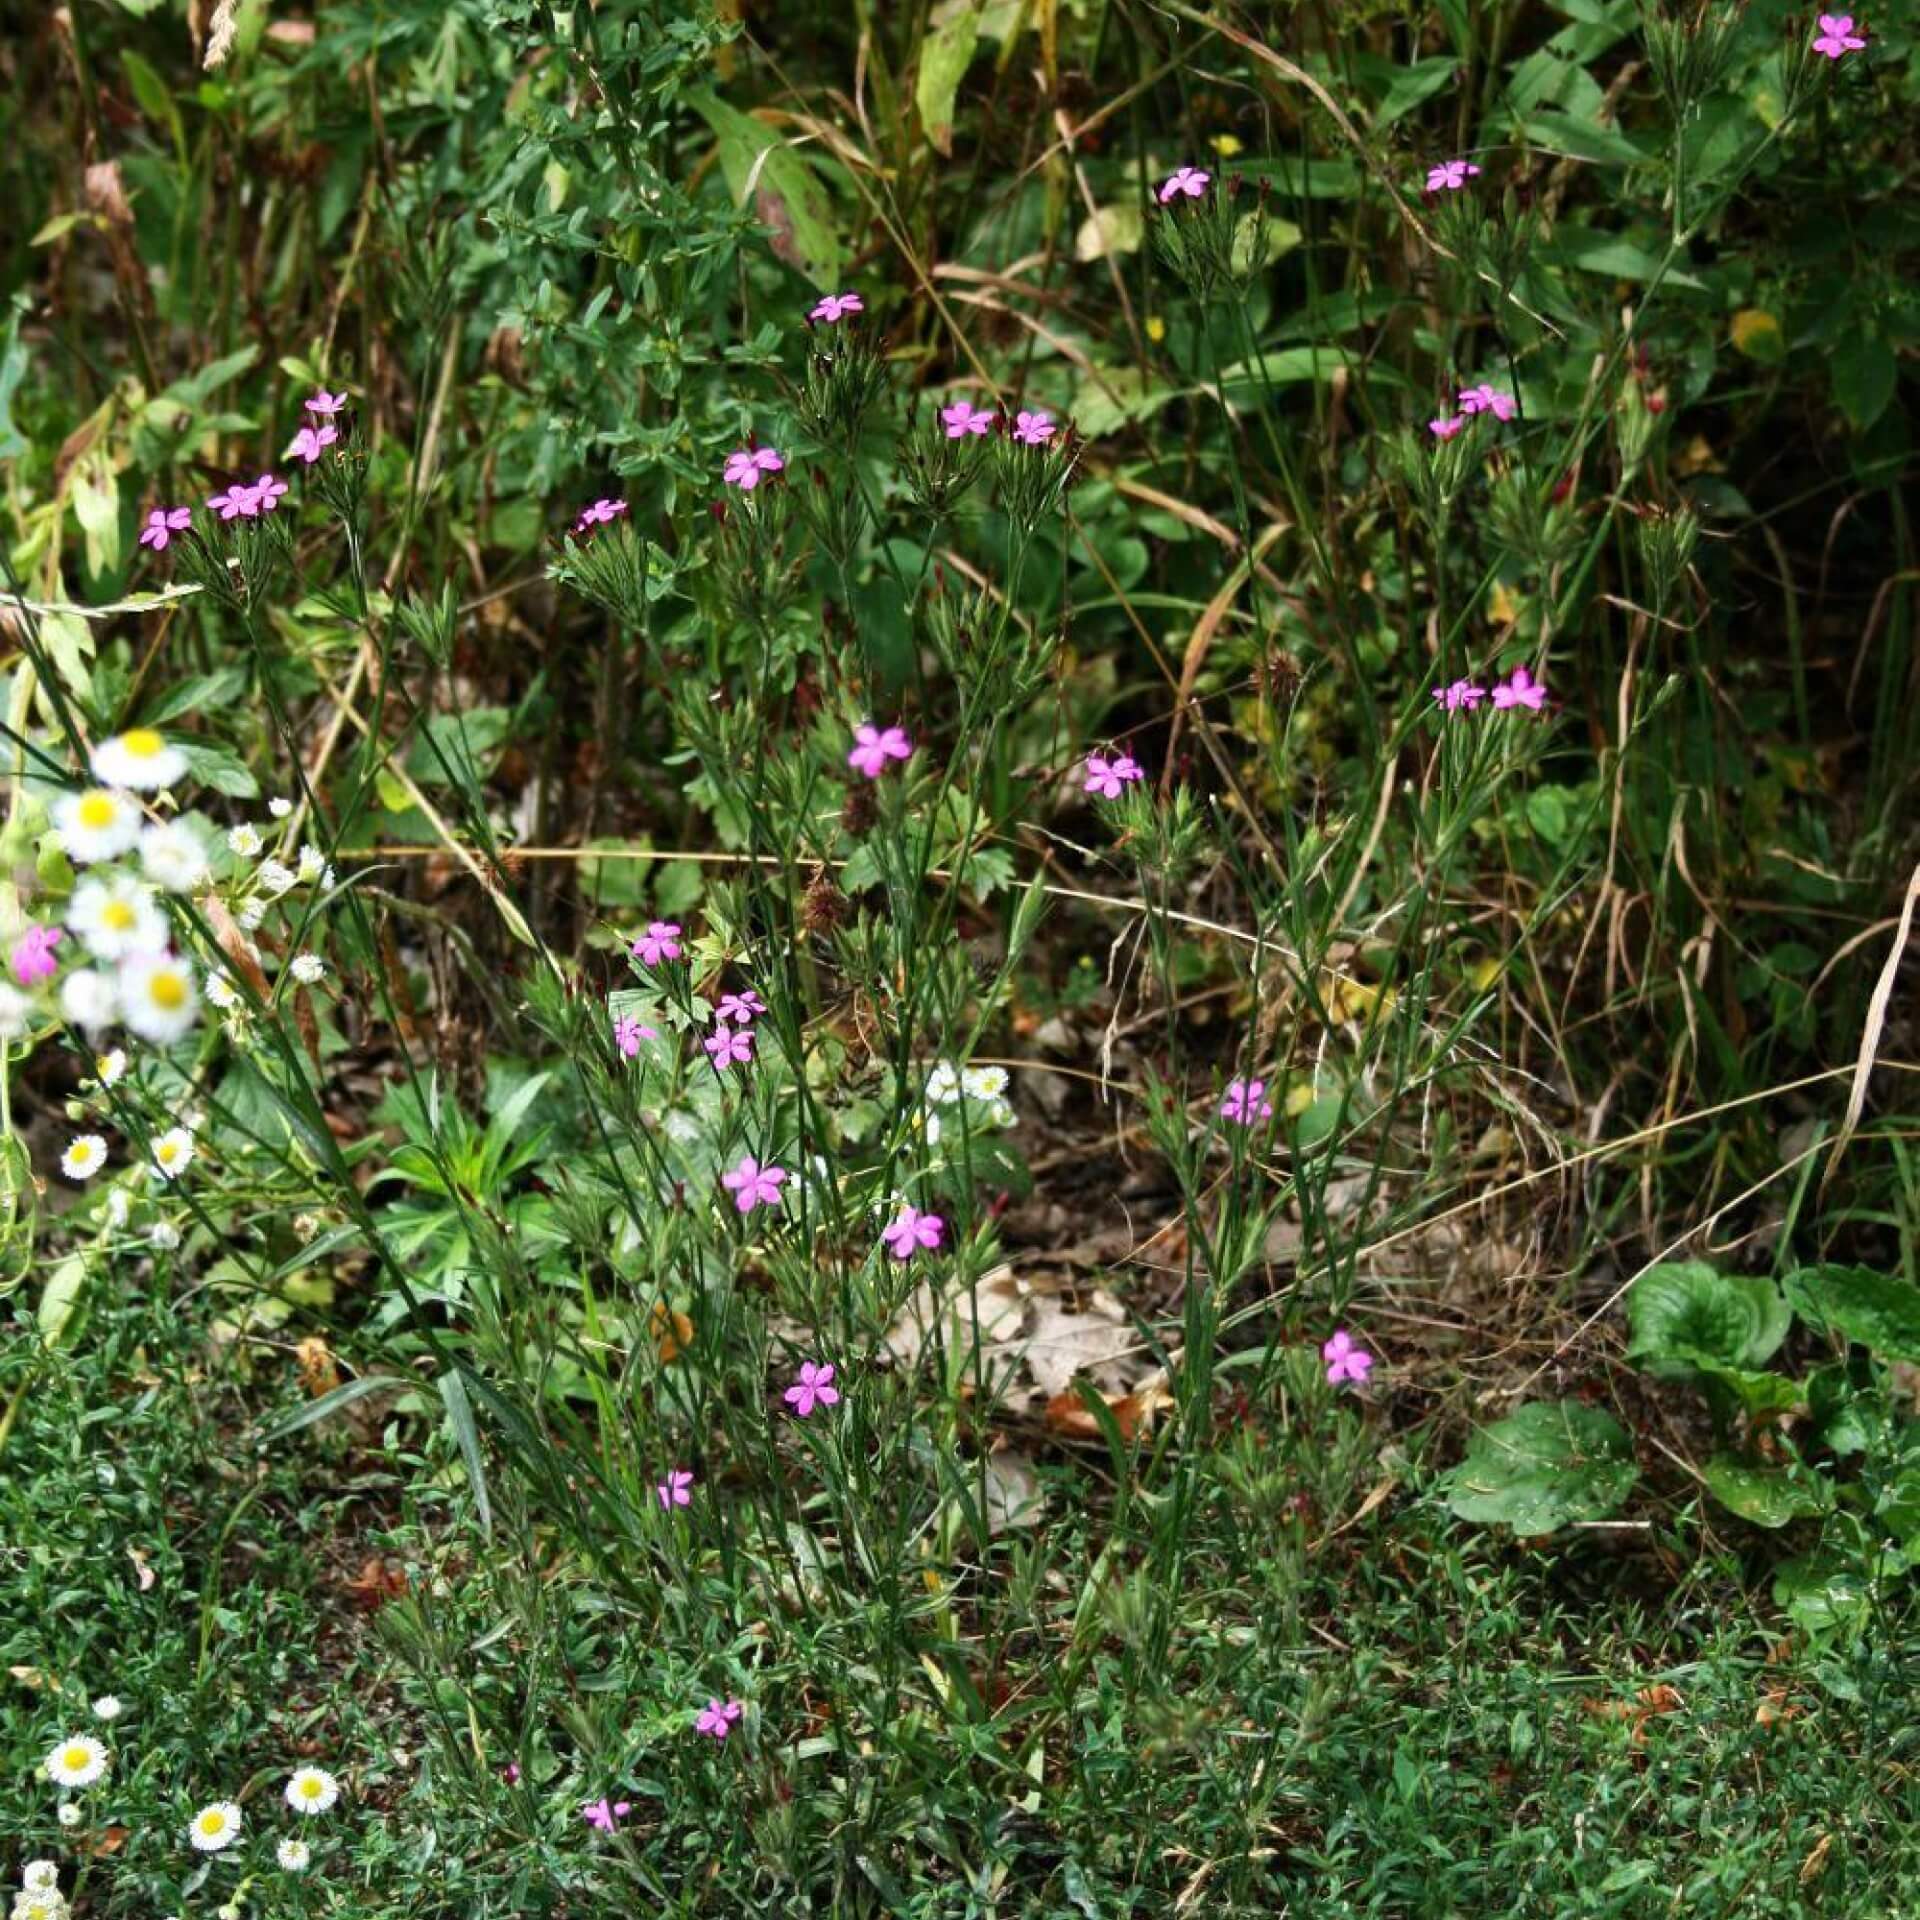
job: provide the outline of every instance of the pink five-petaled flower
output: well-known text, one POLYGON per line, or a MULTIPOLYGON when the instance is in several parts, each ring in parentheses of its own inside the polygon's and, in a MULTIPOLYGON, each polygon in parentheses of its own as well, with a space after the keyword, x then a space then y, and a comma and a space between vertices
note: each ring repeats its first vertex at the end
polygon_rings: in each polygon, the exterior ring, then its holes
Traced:
POLYGON ((593 502, 581 511, 573 529, 577 533, 597 524, 609 524, 628 512, 628 503, 623 499, 611 499, 603 497, 593 502))
POLYGON ((691 1501, 690 1491, 694 1478, 690 1470, 676 1468, 670 1470, 666 1479, 656 1485, 656 1493, 663 1509, 689 1506, 691 1501))
POLYGON ((1428 429, 1432 435, 1441 440, 1448 440, 1462 431, 1467 424, 1467 417, 1463 415, 1443 416, 1430 420, 1428 429))
POLYGON ((751 1063, 754 1035, 746 1028, 731 1028, 723 1023, 703 1043, 717 1072, 733 1064, 745 1065, 751 1063))
POLYGON ((1265 1082, 1256 1078, 1249 1080, 1235 1079, 1226 1087, 1220 1103, 1219 1111, 1224 1120, 1250 1128, 1257 1120, 1272 1118, 1272 1103, 1265 1097, 1265 1082))
POLYGON ((344 410, 349 402, 346 392, 330 393, 324 388, 307 399, 304 404, 306 411, 322 417, 331 416, 344 410))
POLYGON ((739 1720, 743 1710, 738 1700, 721 1701, 711 1698, 696 1720, 696 1730, 717 1740, 725 1740, 731 1724, 739 1720))
POLYGON ((193 513, 189 507, 178 507, 169 509, 156 508, 150 511, 146 525, 138 537, 138 544, 150 547, 156 552, 165 550, 174 535, 189 529, 193 513))
POLYGON ((729 992, 723 996, 716 1008, 716 1016, 719 1021, 745 1025, 755 1018, 766 1015, 767 1008, 755 990, 748 988, 737 992, 729 992))
POLYGON ((1022 409, 1017 413, 1012 437, 1023 444, 1031 446, 1043 446, 1049 442, 1056 429, 1051 414, 1045 411, 1030 411, 1022 409))
POLYGON ((1456 159, 1430 166, 1426 179, 1426 190, 1430 193, 1449 192, 1461 190, 1469 178, 1480 174, 1482 168, 1463 159, 1456 159))
POLYGON ((777 1165, 761 1165, 749 1154, 722 1176, 722 1185, 734 1194, 736 1210, 745 1215, 758 1206, 778 1208, 781 1199, 780 1188, 787 1176, 786 1171, 777 1165))
POLYGON ((892 1222, 883 1230, 882 1237, 894 1259, 901 1261, 909 1260, 917 1249, 936 1250, 940 1247, 944 1230, 944 1219, 936 1214, 921 1211, 906 1203, 892 1222))
POLYGON ((1433 697, 1445 714, 1464 710, 1471 712, 1486 696, 1486 690, 1466 679, 1457 679, 1445 687, 1433 689, 1433 697))
POLYGON ((276 510, 280 500, 288 491, 288 485, 271 473, 261 474, 254 484, 254 490, 263 511, 271 512, 276 510))
POLYGON ((1542 709, 1546 692, 1544 684, 1534 679, 1523 663, 1516 667, 1507 681, 1495 685, 1492 691, 1492 699, 1496 710, 1524 707, 1537 712, 1542 709))
POLYGON ((682 929, 679 923, 655 921, 632 943, 631 951, 646 967, 654 967, 668 960, 676 960, 681 957, 682 949, 677 938, 682 929))
POLYGON ((604 1795, 599 1801, 582 1804, 581 1812, 589 1825, 602 1832, 612 1833, 615 1829, 616 1822, 631 1812, 631 1804, 625 1801, 613 1802, 604 1795))
POLYGON ((786 462, 777 451, 767 447, 738 450, 729 456, 723 470, 723 483, 749 492, 758 486, 763 475, 781 472, 786 462))
POLYGON ((1165 205, 1181 195, 1196 199, 1203 197, 1212 177, 1207 171, 1187 165, 1181 167, 1160 185, 1157 195, 1159 203, 1165 205))
POLYGON ((256 518, 260 510, 260 498, 256 489, 235 482, 226 492, 210 497, 207 503, 210 509, 217 512, 222 521, 230 521, 238 517, 256 518))
POLYGON ((973 407, 971 403, 963 399, 941 410, 939 416, 948 439, 959 439, 969 436, 984 436, 993 424, 995 416, 991 409, 973 407))
POLYGON ((857 293, 824 296, 809 312, 808 319, 827 324, 835 324, 848 315, 865 311, 862 296, 857 293))
POLYGON ((51 976, 58 969, 53 950, 63 936, 61 928, 37 925, 29 925, 11 949, 10 962, 13 973, 22 986, 31 986, 37 981, 51 976))
POLYGON ((1865 39, 1854 35, 1854 17, 1847 15, 1836 16, 1823 14, 1818 19, 1819 33, 1812 43, 1814 50, 1832 60, 1838 60, 1847 52, 1864 48, 1865 39))
POLYGON ((645 1025, 635 1015, 614 1015, 613 1024, 614 1042, 618 1051, 629 1060, 637 1057, 643 1041, 658 1038, 657 1030, 645 1025))
POLYGON ((1336 1386, 1345 1382, 1364 1384, 1374 1363, 1374 1356, 1356 1344, 1346 1329, 1337 1330, 1322 1346, 1321 1353, 1325 1364, 1328 1383, 1336 1386))
POLYGON ((1461 390, 1458 396, 1458 404, 1463 414, 1472 414, 1489 410, 1499 422, 1507 422, 1515 418, 1516 408, 1513 397, 1487 383, 1481 383, 1473 387, 1461 390))
POLYGON ((787 1388, 783 1396, 784 1402, 793 1408, 798 1418, 809 1418, 816 1405, 829 1408, 838 1403, 841 1394, 833 1384, 836 1369, 832 1364, 818 1365, 809 1361, 802 1363, 797 1381, 787 1388))
POLYGON ((1084 767, 1084 791, 1109 800, 1119 798, 1126 786, 1144 778, 1144 772, 1131 755, 1122 752, 1110 760, 1100 755, 1089 755, 1084 767))
POLYGON ((913 751, 910 737, 898 725, 880 729, 869 723, 863 723, 855 730, 855 744, 847 756, 847 764, 870 779, 877 779, 885 770, 889 759, 905 761, 913 751))
POLYGON ((323 420, 319 427, 304 426, 299 429, 286 450, 286 457, 298 459, 309 465, 317 463, 324 448, 337 442, 339 436, 338 429, 329 421, 323 420))

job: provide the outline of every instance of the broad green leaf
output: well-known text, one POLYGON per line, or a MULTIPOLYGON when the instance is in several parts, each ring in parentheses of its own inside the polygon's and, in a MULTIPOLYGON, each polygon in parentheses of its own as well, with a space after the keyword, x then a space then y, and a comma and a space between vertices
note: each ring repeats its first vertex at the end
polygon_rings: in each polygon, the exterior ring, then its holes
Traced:
POLYGON ((1454 1515, 1473 1522, 1508 1526, 1521 1535, 1548 1534, 1571 1522, 1604 1519, 1623 1503, 1638 1478, 1629 1435, 1605 1410, 1572 1403, 1535 1402, 1474 1435, 1465 1459, 1444 1478, 1445 1493, 1454 1515))
POLYGON ((1868 1618, 1870 1602, 1869 1581, 1858 1568, 1844 1567, 1825 1555, 1808 1555, 1785 1562, 1776 1573, 1772 1596, 1803 1631, 1815 1635, 1863 1628, 1868 1618))
POLYGON ((1897 367, 1892 349, 1877 334, 1851 329, 1836 342, 1828 358, 1835 398, 1853 428, 1862 431, 1874 424, 1894 396, 1897 367))
POLYGON ((1749 1372, 1762 1366, 1781 1345, 1792 1319, 1775 1285, 1766 1278, 1722 1275, 1708 1262, 1693 1260, 1658 1264, 1639 1279, 1628 1298, 1628 1313, 1633 1336, 1628 1356, 1659 1377, 1687 1378, 1705 1364, 1749 1372))
POLYGON ((1178 395, 1178 389, 1164 385, 1132 367, 1095 368, 1096 377, 1082 384, 1075 398, 1074 423, 1089 440, 1099 438, 1150 418, 1178 395))
POLYGON ((1737 352, 1759 364, 1769 366, 1781 364, 1786 354, 1786 343, 1779 319, 1771 312, 1758 308, 1745 308, 1735 313, 1730 324, 1730 339, 1737 352))
POLYGON ((1799 1269, 1787 1277, 1787 1295, 1802 1317, 1871 1349, 1882 1359, 1920 1361, 1920 1289, 1901 1279, 1858 1266, 1824 1265, 1799 1269))
POLYGON ((1552 152, 1596 164, 1620 166, 1645 166, 1652 157, 1625 134, 1566 113, 1543 111, 1524 120, 1518 129, 1529 141, 1552 152))
POLYGON ((955 101, 958 87, 973 56, 979 34, 979 9, 970 3, 957 10, 929 34, 922 45, 915 96, 922 127, 931 145, 944 156, 951 156, 955 101))
POLYGON ((1708 1462, 1702 1477, 1712 1496, 1738 1516, 1762 1527, 1778 1529, 1796 1519, 1824 1513, 1832 1504, 1831 1491, 1813 1475, 1784 1468, 1762 1468, 1723 1454, 1708 1462))
POLYGON ((324 1420, 370 1394, 381 1390, 406 1388, 413 1383, 397 1375, 362 1375, 304 1405, 291 1414, 265 1428, 260 1435, 260 1443, 267 1446, 324 1420))
POLYGON ((257 780, 247 767, 228 749, 198 739, 182 738, 177 741, 188 760, 191 776, 195 781, 231 798, 248 799, 256 797, 260 790, 257 780))
POLYGON ((1722 1389, 1751 1422, 1796 1411, 1805 1403, 1805 1388, 1787 1375, 1770 1371, 1751 1371, 1703 1361, 1698 1370, 1705 1380, 1722 1389))
POLYGON ((804 273, 825 291, 837 290, 843 254, 829 195, 810 165, 760 122, 735 110, 707 91, 689 93, 688 101, 714 131, 723 173, 736 203, 744 205, 751 195, 755 215, 769 231, 769 244, 776 257, 804 273))
POLYGON ((1461 64, 1452 57, 1438 56, 1416 61, 1395 74, 1373 118, 1375 132, 1390 126, 1449 85, 1461 64))
POLYGON ((1084 263, 1110 256, 1136 253, 1141 246, 1144 232, 1144 214, 1138 203, 1122 201, 1098 209, 1080 225, 1075 239, 1075 258, 1084 263))
POLYGON ((109 461, 101 454, 87 454, 77 464, 70 483, 69 497, 83 532, 88 573, 95 578, 117 571, 123 558, 120 519, 120 502, 117 478, 109 461))
POLYGON ((80 1254, 73 1254, 61 1261, 46 1280, 36 1311, 36 1328, 48 1347, 59 1345, 77 1307, 87 1276, 86 1260, 80 1254))

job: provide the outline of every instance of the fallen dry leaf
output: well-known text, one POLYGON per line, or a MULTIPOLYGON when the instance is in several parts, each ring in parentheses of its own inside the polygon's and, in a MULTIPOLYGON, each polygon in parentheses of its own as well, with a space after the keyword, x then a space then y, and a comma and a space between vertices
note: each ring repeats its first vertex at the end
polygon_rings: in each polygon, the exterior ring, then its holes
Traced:
POLYGON ((409 1587, 403 1570, 389 1566, 384 1559, 376 1555, 365 1559, 357 1575, 344 1583, 344 1589, 356 1604, 371 1611, 394 1599, 404 1596, 409 1587))
POLYGON ((339 1388, 342 1383, 342 1377, 326 1340, 320 1335, 311 1335, 296 1342, 295 1355, 303 1386, 311 1397, 318 1398, 339 1388))
POLYGON ((136 1547, 129 1547, 125 1550, 134 1567, 139 1591, 144 1592, 150 1590, 155 1583, 157 1577, 149 1564, 144 1550, 136 1547))
POLYGON ((995 1536, 1011 1528, 1036 1526, 1044 1513, 1044 1501, 1039 1479, 1029 1458, 1016 1448, 1001 1446, 988 1457, 985 1469, 985 1500, 989 1529, 995 1536))

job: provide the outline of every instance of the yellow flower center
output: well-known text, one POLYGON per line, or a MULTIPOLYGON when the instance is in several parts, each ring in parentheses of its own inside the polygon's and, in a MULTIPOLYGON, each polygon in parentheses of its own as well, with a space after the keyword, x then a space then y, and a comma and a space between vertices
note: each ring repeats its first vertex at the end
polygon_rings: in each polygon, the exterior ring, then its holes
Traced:
POLYGON ((156 1148, 156 1157, 161 1165, 170 1165, 179 1158, 180 1150, 178 1143, 172 1142, 163 1142, 156 1148))
POLYGON ((76 810, 82 826, 97 830, 104 829, 114 824, 118 817, 118 805, 110 794, 96 790, 83 795, 76 810))
POLYGON ((186 1004, 187 990, 184 980, 175 973, 157 973, 150 979, 148 991, 154 1005, 165 1012, 175 1012, 186 1004))
POLYGON ((148 728, 135 728, 121 735, 121 745, 125 751, 137 758, 150 759, 159 755, 164 749, 164 740, 158 732, 148 728))
POLYGON ((209 1810, 200 1816, 198 1824, 202 1833, 210 1836, 219 1834, 226 1824, 225 1815, 217 1810, 209 1810))
POLYGON ((81 1771, 90 1763, 92 1756, 89 1750, 83 1746, 75 1745, 65 1750, 62 1761, 68 1771, 81 1771))
POLYGON ((117 932, 129 931, 135 926, 137 917, 131 906, 123 900, 113 900, 105 906, 102 913, 102 923, 107 929, 117 932))
POLYGON ((319 1798, 322 1792, 321 1784, 317 1780, 307 1779, 301 1783, 300 1790, 303 1797, 311 1800, 319 1798))

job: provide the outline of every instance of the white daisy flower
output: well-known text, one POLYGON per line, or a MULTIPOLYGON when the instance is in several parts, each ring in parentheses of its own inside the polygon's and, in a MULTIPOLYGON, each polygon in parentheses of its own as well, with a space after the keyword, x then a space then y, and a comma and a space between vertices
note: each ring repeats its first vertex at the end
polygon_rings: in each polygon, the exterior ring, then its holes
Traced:
POLYGON ((214 1802, 204 1807, 195 1814, 189 1828, 189 1840, 195 1850, 208 1853, 222 1851, 239 1840, 242 1823, 241 1809, 232 1802, 214 1802))
POLYGON ((326 861, 321 851, 310 843, 303 843, 300 853, 297 870, 298 879, 309 884, 317 882, 330 889, 335 878, 333 869, 326 861))
POLYGON ((258 898, 250 898, 242 904, 236 914, 236 920, 241 929, 250 933, 258 930, 264 921, 268 903, 258 898))
POLYGON ((191 968, 183 961, 168 953, 146 953, 127 960, 120 969, 119 986, 123 1021, 139 1037, 163 1046, 179 1039, 191 1029, 198 1015, 198 997, 191 968))
POLYGON ((169 892, 191 892, 206 884, 210 871, 207 849, 199 833, 186 822, 177 820, 144 828, 139 845, 143 872, 156 885, 169 892))
POLYGON ((255 872, 259 884, 275 897, 282 895, 298 884, 298 877, 294 871, 278 860, 269 859, 263 861, 255 872))
POLYGON ((96 1698, 91 1704, 91 1712, 96 1719, 105 1722, 110 1722, 119 1718, 123 1711, 123 1704, 117 1696, 107 1694, 96 1698))
POLYGON ((229 830, 225 841, 230 852, 239 857, 250 858, 260 853, 264 843, 258 829, 249 823, 242 823, 229 830))
POLYGON ((136 802, 126 793, 97 788, 62 796, 54 803, 53 816, 61 847, 76 865, 112 859, 130 850, 138 841, 143 820, 136 802))
POLYGON ((28 1891, 39 1892, 58 1889, 58 1869, 53 1861, 42 1859, 27 1862, 22 1871, 22 1885, 28 1891))
MULTIPOLYGON (((12 1920, 65 1920, 67 1910, 64 1898, 54 1889, 23 1890, 16 1898, 12 1911, 12 1920)), ((63 1824, 74 1824, 64 1819, 67 1810, 64 1805, 60 1810, 63 1824)), ((77 1806, 73 1811, 77 1822, 78 1812, 77 1806)))
POLYGON ((216 1920, 241 1920, 241 1908, 237 1901, 220 1906, 216 1910, 216 1920))
POLYGON ((104 879, 90 877, 77 882, 67 911, 67 924, 96 958, 111 960, 162 949, 168 938, 167 924, 151 889, 125 876, 116 873, 104 879))
POLYGON ((170 1181, 178 1177, 193 1159, 196 1145, 193 1133, 184 1127, 175 1127, 158 1137, 153 1143, 153 1164, 160 1177, 170 1181))
POLYGON ((298 1769, 289 1779, 284 1790, 285 1802, 296 1811, 305 1814, 325 1813, 338 1801, 340 1791, 338 1782, 329 1772, 316 1767, 298 1769))
POLYGON ((302 952, 291 961, 290 970, 295 980, 305 985, 316 985, 326 974, 325 963, 317 955, 302 952))
POLYGON ((96 1075, 101 1085, 106 1088, 114 1087, 124 1076, 129 1061, 124 1049, 114 1048, 96 1057, 95 1063, 96 1075))
POLYGON ((13 1039, 25 1032, 31 1021, 33 1010, 33 1002, 11 986, 0 983, 0 1039, 13 1039))
POLYGON ((104 1139, 99 1134, 85 1134, 74 1138, 62 1155, 61 1170, 69 1178, 76 1181, 85 1181, 107 1164, 108 1150, 104 1139))
POLYGON ((281 797, 274 797, 269 802, 269 811, 275 819, 284 819, 290 815, 293 810, 293 804, 291 800, 281 797))
POLYGON ((61 983, 60 1004, 64 1018, 90 1035, 98 1033, 118 1017, 119 995, 117 985, 113 977, 97 970, 82 968, 69 973, 61 983))
POLYGON ((947 1105, 955 1103, 959 1099, 961 1091, 960 1077, 950 1062, 942 1061, 937 1063, 928 1077, 925 1087, 925 1099, 935 1105, 947 1105))
POLYGON ((143 791, 161 790, 177 784, 189 772, 188 756, 152 728, 135 728, 101 742, 92 752, 90 763, 94 777, 104 785, 143 791))
POLYGON ((216 969, 210 969, 206 976, 206 996, 210 1003, 219 1010, 229 1011, 241 1005, 241 998, 235 986, 225 973, 216 969))
POLYGON ((305 1871, 311 1860, 311 1850, 307 1842, 297 1838, 289 1837, 279 1840, 276 1849, 276 1858, 281 1868, 287 1871, 297 1873, 305 1871))
POLYGON ((107 1772, 109 1764, 108 1751, 101 1741, 89 1734, 71 1734, 64 1739, 44 1758, 43 1767, 48 1778, 64 1787, 83 1788, 96 1782, 107 1772))
POLYGON ((170 1221, 162 1220, 154 1223, 148 1234, 149 1242, 157 1251, 175 1251, 181 1243, 181 1235, 178 1228, 170 1221))
POLYGON ((997 1066, 969 1066, 962 1072, 961 1085, 969 1097, 987 1101, 997 1101, 1004 1093, 1009 1082, 1006 1070, 997 1066))
POLYGON ((77 1802, 67 1801, 59 1804, 56 1810, 56 1816, 61 1826, 70 1828, 80 1824, 82 1817, 82 1810, 77 1802))

